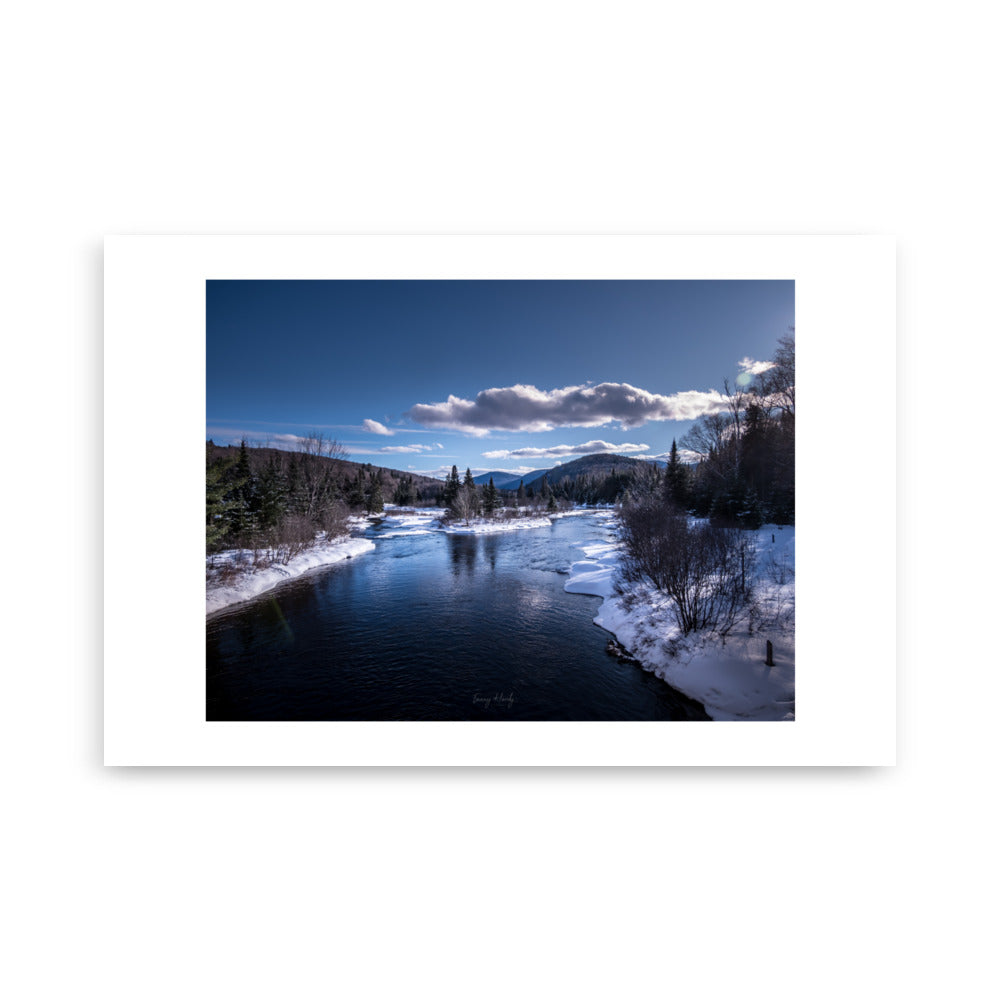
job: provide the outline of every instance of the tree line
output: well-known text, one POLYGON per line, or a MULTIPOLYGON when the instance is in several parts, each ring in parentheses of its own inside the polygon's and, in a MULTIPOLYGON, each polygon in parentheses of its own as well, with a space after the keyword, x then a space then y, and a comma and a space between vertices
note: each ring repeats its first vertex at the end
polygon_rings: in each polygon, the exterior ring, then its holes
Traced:
POLYGON ((538 490, 531 485, 526 488, 522 479, 516 490, 496 488, 492 476, 486 484, 476 485, 470 467, 466 469, 464 479, 460 478, 457 467, 453 465, 451 472, 444 482, 439 504, 449 509, 445 519, 468 522, 473 518, 493 518, 504 510, 506 516, 518 516, 522 513, 535 512, 556 512, 570 505, 564 497, 559 497, 550 487, 546 476, 542 476, 538 490))
POLYGON ((696 466, 687 468, 676 462, 673 449, 668 467, 673 502, 700 517, 709 517, 716 523, 755 528, 764 523, 793 524, 795 511, 795 355, 794 332, 780 338, 769 368, 757 374, 748 385, 731 387, 727 379, 724 384, 728 408, 723 412, 701 417, 681 441, 681 446, 700 455, 696 466))
POLYGON ((351 462, 344 445, 319 433, 301 440, 298 452, 267 448, 251 448, 244 439, 236 450, 206 442, 206 545, 208 554, 229 548, 276 550, 283 561, 314 542, 318 535, 330 539, 346 533, 348 516, 353 513, 380 513, 387 502, 400 505, 438 503, 442 487, 425 477, 351 462))

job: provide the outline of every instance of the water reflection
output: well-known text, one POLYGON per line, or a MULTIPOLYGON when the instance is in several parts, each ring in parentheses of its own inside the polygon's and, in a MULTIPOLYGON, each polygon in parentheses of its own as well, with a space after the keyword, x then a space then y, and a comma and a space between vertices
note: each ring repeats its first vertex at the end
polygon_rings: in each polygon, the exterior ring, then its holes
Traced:
POLYGON ((494 534, 485 536, 483 545, 485 558, 489 563, 491 571, 495 572, 496 566, 498 549, 500 542, 499 537, 494 534))
POLYGON ((473 573, 475 566, 478 548, 478 536, 473 534, 448 534, 447 538, 453 571, 457 575, 463 570, 467 573, 473 573))

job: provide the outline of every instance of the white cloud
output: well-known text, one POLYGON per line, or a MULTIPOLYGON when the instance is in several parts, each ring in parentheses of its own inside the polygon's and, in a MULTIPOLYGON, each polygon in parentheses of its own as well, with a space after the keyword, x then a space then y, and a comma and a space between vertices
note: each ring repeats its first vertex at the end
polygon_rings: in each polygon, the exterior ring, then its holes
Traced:
MULTIPOLYGON (((697 452, 688 449, 678 448, 678 458, 682 464, 696 464, 702 460, 705 456, 697 452)), ((648 456, 644 455, 638 457, 648 461, 668 461, 670 457, 670 452, 665 452, 661 454, 648 456)))
POLYGON ((559 427, 598 427, 616 421, 626 428, 639 427, 648 421, 693 420, 704 414, 723 411, 726 405, 726 398, 716 391, 686 391, 667 396, 652 393, 625 383, 602 383, 597 385, 573 386, 545 391, 530 385, 521 385, 483 390, 472 401, 449 395, 447 402, 415 405, 405 414, 408 418, 421 425, 458 430, 477 437, 485 436, 492 430, 531 432, 549 431, 559 427))
POLYGON ((606 454, 633 454, 649 450, 649 445, 625 443, 616 445, 602 440, 593 440, 577 445, 559 445, 542 448, 523 448, 512 450, 498 450, 482 453, 484 458, 509 459, 555 459, 571 455, 606 454))
MULTIPOLYGON (((433 478, 442 479, 447 478, 451 471, 451 465, 447 465, 431 469, 413 469, 417 474, 433 478)), ((413 468, 411 465, 407 468, 413 468)))
POLYGON ((774 363, 769 361, 756 361, 748 357, 745 357, 737 363, 737 367, 742 371, 752 376, 762 373, 774 367, 774 363))
POLYGON ((380 422, 370 419, 365 419, 362 425, 362 429, 369 433, 386 436, 393 436, 394 431, 388 428, 380 422))

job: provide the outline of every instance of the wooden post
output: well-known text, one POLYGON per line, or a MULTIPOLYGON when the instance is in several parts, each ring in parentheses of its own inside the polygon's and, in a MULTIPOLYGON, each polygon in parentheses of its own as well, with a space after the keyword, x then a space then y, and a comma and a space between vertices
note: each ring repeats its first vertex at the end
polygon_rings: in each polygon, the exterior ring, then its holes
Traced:
POLYGON ((773 659, 773 649, 771 640, 767 640, 766 647, 766 657, 765 666, 772 667, 775 665, 773 659))

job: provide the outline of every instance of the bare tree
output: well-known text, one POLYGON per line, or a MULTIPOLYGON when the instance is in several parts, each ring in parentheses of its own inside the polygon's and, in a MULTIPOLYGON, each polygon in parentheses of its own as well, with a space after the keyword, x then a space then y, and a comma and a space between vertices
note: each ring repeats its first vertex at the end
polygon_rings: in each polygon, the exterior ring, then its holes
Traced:
POLYGON ((626 580, 647 582, 673 599, 676 622, 684 634, 703 629, 715 630, 724 636, 751 608, 755 558, 755 549, 751 538, 740 531, 705 523, 691 524, 685 514, 656 496, 648 494, 631 498, 620 507, 621 535, 624 547, 622 574, 626 580))
POLYGON ((783 414, 794 418, 795 406, 795 350, 794 327, 791 333, 778 339, 778 347, 775 352, 772 366, 758 375, 754 390, 761 399, 766 401, 770 409, 776 408, 783 414))
POLYGON ((463 520, 467 525, 476 512, 477 506, 477 499, 475 495, 475 488, 463 485, 458 490, 450 508, 451 515, 454 519, 463 520))
POLYGON ((321 431, 314 430, 299 438, 299 451, 304 454, 337 460, 346 460, 350 457, 345 446, 335 439, 330 437, 321 431))

